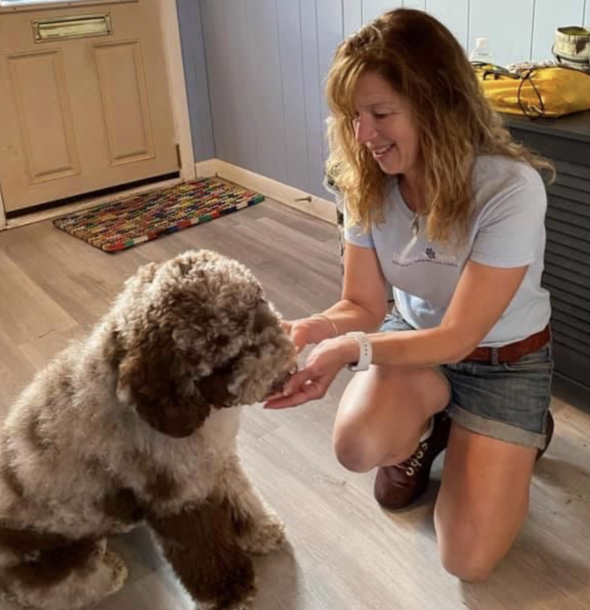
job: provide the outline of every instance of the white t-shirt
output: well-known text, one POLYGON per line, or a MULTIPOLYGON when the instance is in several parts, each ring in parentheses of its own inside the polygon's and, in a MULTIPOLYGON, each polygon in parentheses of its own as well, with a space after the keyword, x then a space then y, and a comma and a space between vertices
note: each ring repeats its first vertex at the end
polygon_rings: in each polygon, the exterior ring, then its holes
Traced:
POLYGON ((466 241, 459 247, 444 246, 437 242, 428 241, 425 230, 425 220, 421 219, 418 234, 413 229, 414 214, 407 206, 400 192, 397 177, 393 177, 384 208, 384 222, 373 226, 364 234, 359 226, 345 227, 345 240, 357 246, 375 249, 384 275, 393 287, 393 296, 400 314, 412 326, 419 329, 435 327, 439 325, 450 302, 462 271, 468 260, 495 267, 509 268, 528 265, 527 273, 517 292, 502 316, 480 344, 486 346, 499 346, 522 339, 544 328, 548 323, 551 311, 549 292, 541 287, 545 241, 544 222, 547 204, 546 190, 538 172, 528 164, 498 155, 479 156, 474 164, 473 181, 474 204, 466 241))

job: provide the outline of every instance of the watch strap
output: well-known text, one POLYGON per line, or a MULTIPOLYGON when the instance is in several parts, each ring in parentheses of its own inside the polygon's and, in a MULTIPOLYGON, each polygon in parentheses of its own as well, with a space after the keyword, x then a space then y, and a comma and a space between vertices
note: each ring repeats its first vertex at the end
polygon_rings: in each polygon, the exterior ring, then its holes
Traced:
POLYGON ((372 346, 367 336, 364 332, 356 331, 346 333, 346 336, 350 337, 358 343, 360 353, 358 362, 349 364, 348 369, 354 372, 366 371, 370 367, 372 359, 372 346))

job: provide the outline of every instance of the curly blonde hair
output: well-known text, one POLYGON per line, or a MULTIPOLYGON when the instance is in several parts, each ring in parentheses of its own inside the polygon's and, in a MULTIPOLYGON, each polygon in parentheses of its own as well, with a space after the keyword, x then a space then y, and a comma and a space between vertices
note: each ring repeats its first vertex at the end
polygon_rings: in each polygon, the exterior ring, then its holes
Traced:
POLYGON ((471 210, 472 194, 471 178, 475 155, 486 154, 503 155, 526 162, 540 171, 547 171, 552 179, 554 172, 552 164, 515 142, 483 95, 476 76, 461 46, 448 29, 427 13, 410 9, 396 9, 384 14, 341 43, 337 50, 327 78, 326 93, 332 115, 328 123, 328 139, 331 147, 326 170, 344 196, 351 223, 360 222, 366 231, 371 224, 382 220, 385 190, 390 177, 382 171, 368 149, 356 141, 353 124, 355 113, 353 98, 358 78, 366 72, 376 73, 410 102, 419 132, 419 143, 425 171, 424 182, 427 207, 418 211, 427 218, 427 235, 430 240, 448 242, 452 234, 465 236, 471 210))

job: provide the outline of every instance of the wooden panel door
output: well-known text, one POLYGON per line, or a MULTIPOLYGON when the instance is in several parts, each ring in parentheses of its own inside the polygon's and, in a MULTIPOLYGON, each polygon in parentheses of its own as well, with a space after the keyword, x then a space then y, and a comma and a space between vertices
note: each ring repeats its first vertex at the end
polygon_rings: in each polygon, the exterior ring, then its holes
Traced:
POLYGON ((0 185, 7 213, 53 201, 174 172, 179 169, 157 0, 124 0, 116 3, 74 1, 70 6, 23 5, 12 12, 0 11, 0 185))

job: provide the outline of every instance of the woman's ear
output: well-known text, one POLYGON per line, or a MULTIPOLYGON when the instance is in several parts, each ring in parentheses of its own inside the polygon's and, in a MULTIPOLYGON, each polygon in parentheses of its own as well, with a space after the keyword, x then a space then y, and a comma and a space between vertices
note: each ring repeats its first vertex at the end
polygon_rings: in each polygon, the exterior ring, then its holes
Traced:
POLYGON ((177 357, 176 349, 172 337, 159 328, 154 326, 142 336, 136 344, 124 356, 120 362, 117 395, 122 402, 132 405, 142 419, 155 429, 164 434, 176 438, 188 437, 205 422, 211 410, 210 404, 199 392, 192 382, 181 357, 177 357))

